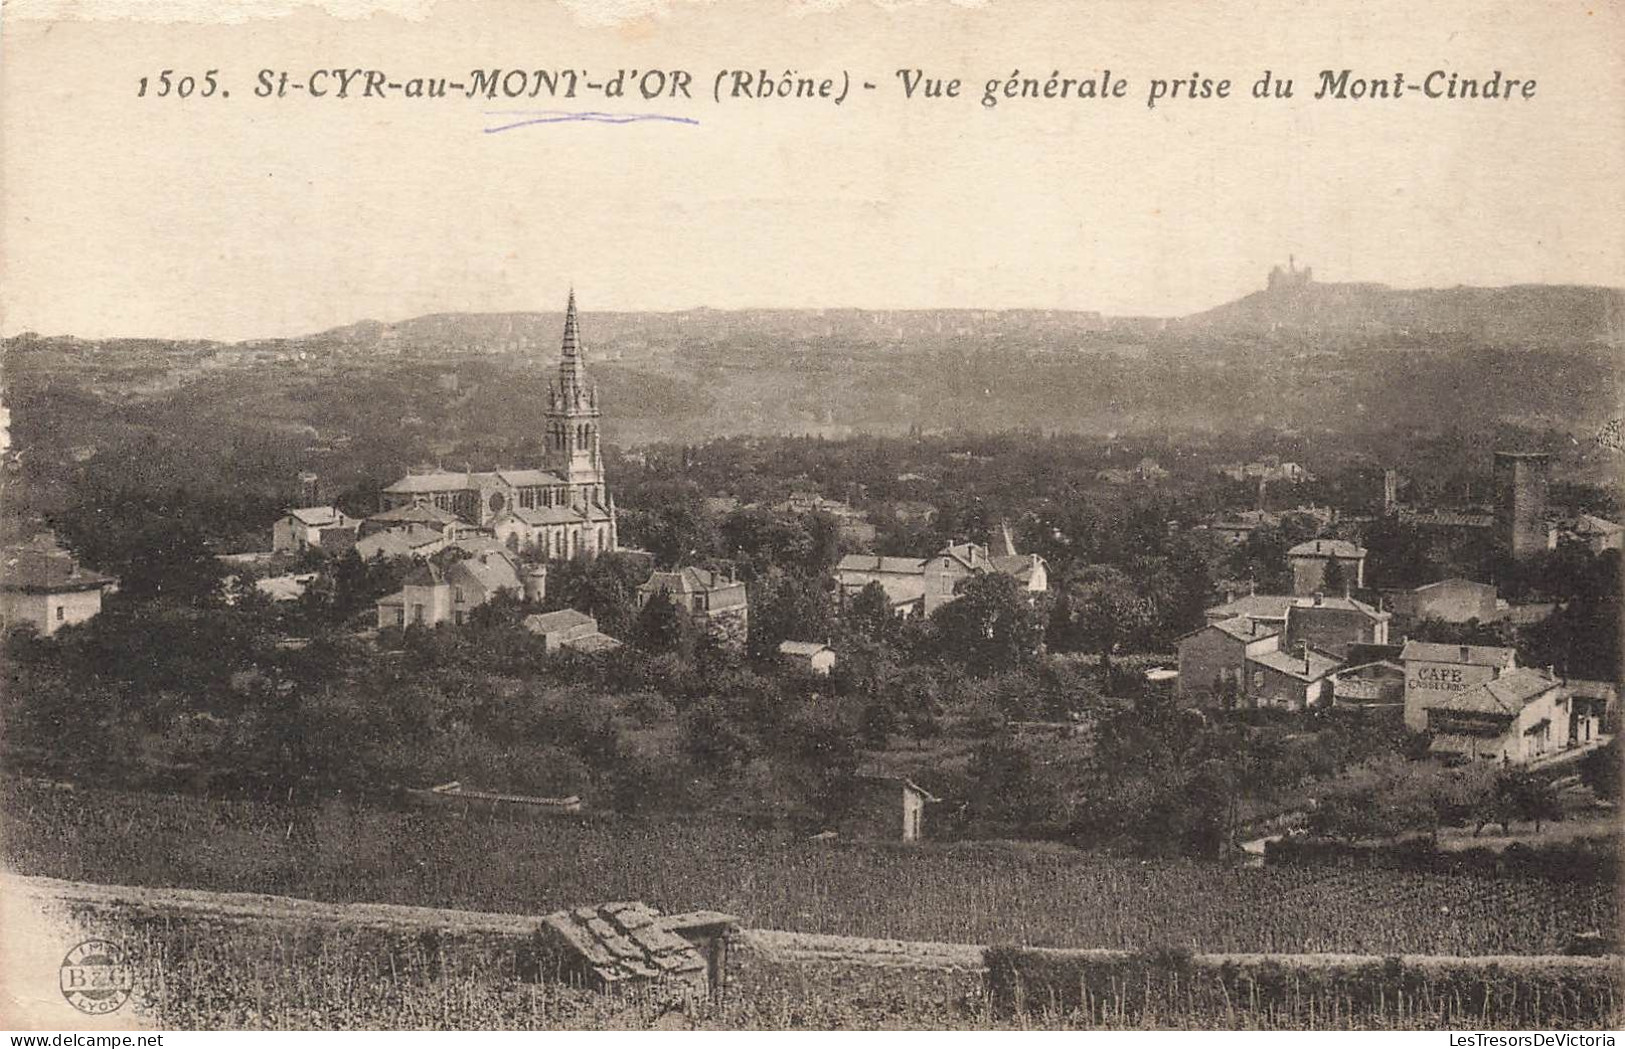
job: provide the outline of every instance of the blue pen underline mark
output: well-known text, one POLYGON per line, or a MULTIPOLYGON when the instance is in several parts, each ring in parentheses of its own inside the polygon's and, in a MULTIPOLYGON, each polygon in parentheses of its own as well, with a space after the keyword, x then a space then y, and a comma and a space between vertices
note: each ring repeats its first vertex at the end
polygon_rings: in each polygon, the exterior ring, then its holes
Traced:
POLYGON ((486 111, 485 117, 512 118, 506 122, 484 128, 484 133, 491 134, 528 126, 576 122, 599 123, 617 125, 643 122, 672 123, 698 126, 700 122, 696 119, 665 114, 643 113, 614 113, 590 111, 537 110, 522 110, 518 111, 486 111))

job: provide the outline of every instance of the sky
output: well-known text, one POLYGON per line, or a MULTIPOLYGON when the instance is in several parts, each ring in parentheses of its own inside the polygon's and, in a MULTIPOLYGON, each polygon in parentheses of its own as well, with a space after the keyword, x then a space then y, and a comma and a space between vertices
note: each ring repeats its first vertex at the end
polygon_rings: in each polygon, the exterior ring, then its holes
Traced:
POLYGON ((241 4, 225 24, 161 20, 191 10, 180 0, 122 19, 118 0, 9 4, 0 35, 0 332, 237 339, 301 334, 364 319, 395 320, 432 312, 557 310, 573 284, 584 310, 670 310, 697 307, 1048 308, 1172 316, 1207 308, 1261 287, 1268 268, 1294 254, 1323 280, 1377 281, 1407 287, 1547 282, 1625 285, 1625 10, 1618 3, 1522 3, 1080 2, 773 4, 643 2, 641 18, 580 20, 565 6, 486 0, 413 0, 364 18, 370 0, 346 0, 342 18, 294 0, 241 4), (259 69, 287 70, 295 82, 338 65, 458 79, 474 68, 687 69, 698 77, 695 100, 253 98, 259 69), (1435 69, 1536 79, 1534 99, 1317 101, 1307 96, 1322 68, 1416 79, 1435 69), (738 67, 872 81, 846 100, 710 98, 712 73, 738 67), (1130 82, 1123 100, 1018 99, 982 106, 983 83, 1012 76, 1096 78, 1106 69, 1130 82), (139 78, 212 69, 231 98, 137 98, 139 78), (508 111, 546 108, 656 114, 681 120, 542 123, 489 134, 508 111), (1232 98, 1144 104, 1148 81, 1191 75, 1232 79, 1232 98), (963 80, 961 98, 904 99, 896 69, 963 80), (1263 69, 1295 78, 1292 101, 1245 98, 1263 69))

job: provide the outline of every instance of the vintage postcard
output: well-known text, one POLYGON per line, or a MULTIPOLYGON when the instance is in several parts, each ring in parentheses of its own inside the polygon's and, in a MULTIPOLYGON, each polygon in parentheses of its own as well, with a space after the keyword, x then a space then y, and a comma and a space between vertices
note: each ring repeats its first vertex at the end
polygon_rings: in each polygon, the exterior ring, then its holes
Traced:
POLYGON ((0 19, 0 1027, 68 1045, 162 1046, 169 1032, 451 1030, 1162 1030, 1563 1032, 1545 1045, 1608 1046, 1625 1018, 1620 951, 1621 556, 1625 543, 1625 6, 1617 1, 624 0, 12 0, 0 19), (129 1030, 145 1041, 77 1043, 67 1033, 129 1030))

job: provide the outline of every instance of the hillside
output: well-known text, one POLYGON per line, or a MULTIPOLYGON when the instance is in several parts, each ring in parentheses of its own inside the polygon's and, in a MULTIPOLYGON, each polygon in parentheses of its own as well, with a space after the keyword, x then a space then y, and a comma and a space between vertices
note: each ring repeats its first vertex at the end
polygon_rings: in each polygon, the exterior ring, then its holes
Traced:
POLYGON ((1523 285, 1497 288, 1397 289, 1374 283, 1287 282, 1180 320, 1175 327, 1188 332, 1206 331, 1256 335, 1285 330, 1331 334, 1450 336, 1494 344, 1594 344, 1619 346, 1625 338, 1625 294, 1617 289, 1586 286, 1523 285))

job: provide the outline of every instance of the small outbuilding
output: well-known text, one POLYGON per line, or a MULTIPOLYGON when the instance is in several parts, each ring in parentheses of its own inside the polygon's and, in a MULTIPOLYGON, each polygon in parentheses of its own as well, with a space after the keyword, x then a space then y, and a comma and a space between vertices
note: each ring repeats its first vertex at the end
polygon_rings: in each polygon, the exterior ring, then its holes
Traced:
POLYGON ((837 658, 835 650, 828 645, 822 643, 786 640, 779 645, 778 652, 781 658, 787 662, 815 674, 828 675, 836 664, 837 658))

